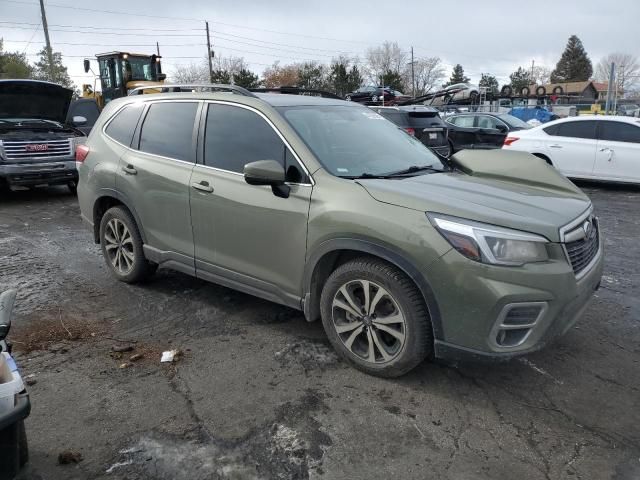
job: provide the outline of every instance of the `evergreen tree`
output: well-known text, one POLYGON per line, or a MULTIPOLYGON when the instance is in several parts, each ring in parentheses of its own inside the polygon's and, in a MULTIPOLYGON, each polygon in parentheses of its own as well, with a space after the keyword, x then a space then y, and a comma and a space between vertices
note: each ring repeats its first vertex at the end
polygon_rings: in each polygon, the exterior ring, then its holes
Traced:
POLYGON ((353 91, 359 88, 364 82, 364 78, 356 65, 353 65, 350 70, 347 76, 347 80, 346 91, 349 92, 353 91))
POLYGON ((382 86, 389 87, 393 90, 397 90, 403 92, 405 88, 403 78, 401 74, 392 70, 388 70, 383 73, 382 79, 382 86))
POLYGON ((40 55, 40 60, 36 62, 33 74, 33 78, 40 80, 43 80, 59 84, 68 88, 74 88, 74 85, 69 76, 67 71, 67 67, 62 63, 62 54, 59 52, 53 52, 52 55, 53 64, 50 66, 46 48, 44 48, 37 54, 40 55))
POLYGON ((487 87, 487 94, 496 94, 499 89, 499 84, 495 76, 488 74, 482 74, 479 84, 480 87, 487 87))
POLYGON ((511 85, 514 94, 519 94, 523 87, 528 87, 531 83, 530 75, 529 71, 519 66, 518 69, 510 75, 511 85))
POLYGON ((242 68, 239 72, 233 75, 234 83, 239 86, 246 88, 257 88, 260 84, 258 75, 255 74, 246 68, 242 68))
POLYGON ((563 82, 584 81, 588 80, 592 76, 593 70, 592 64, 585 50, 581 41, 576 35, 572 35, 569 39, 566 47, 561 57, 551 75, 551 82, 563 82))
POLYGON ((212 83, 219 84, 231 84, 231 74, 229 71, 221 69, 217 69, 212 71, 211 80, 212 78, 212 83))
POLYGON ((470 81, 469 77, 465 76, 463 66, 457 63, 452 70, 452 74, 448 82, 443 86, 445 87, 456 84, 461 83, 466 83, 470 81))
POLYGON ((298 69, 298 86, 303 88, 316 89, 320 89, 320 90, 328 88, 328 80, 325 65, 318 62, 313 61, 311 62, 307 62, 297 65, 298 69))

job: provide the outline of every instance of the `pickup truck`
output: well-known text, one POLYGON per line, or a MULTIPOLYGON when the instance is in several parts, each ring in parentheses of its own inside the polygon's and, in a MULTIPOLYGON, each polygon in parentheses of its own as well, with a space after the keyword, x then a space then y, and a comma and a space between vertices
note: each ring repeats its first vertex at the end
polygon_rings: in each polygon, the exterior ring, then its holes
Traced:
POLYGON ((87 136, 77 127, 82 127, 86 122, 86 118, 79 116, 74 117, 68 123, 67 114, 74 91, 53 83, 31 80, 0 80, 0 187, 51 185, 66 185, 75 194, 78 175, 75 162, 75 147, 85 142, 87 136))

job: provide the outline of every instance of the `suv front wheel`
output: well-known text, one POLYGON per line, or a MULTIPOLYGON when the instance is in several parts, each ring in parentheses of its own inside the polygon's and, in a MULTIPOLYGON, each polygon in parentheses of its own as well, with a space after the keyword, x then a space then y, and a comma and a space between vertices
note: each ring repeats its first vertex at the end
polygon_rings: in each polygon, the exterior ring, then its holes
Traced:
POLYGON ((402 272, 395 267, 381 260, 364 257, 343 264, 330 275, 323 289, 321 297, 321 310, 323 325, 329 339, 334 347, 347 361, 367 373, 383 377, 394 377, 402 375, 417 366, 432 351, 432 332, 428 311, 421 294, 413 282, 402 272))
POLYGON ((112 207, 103 215, 100 225, 100 242, 103 255, 108 266, 114 275, 121 281, 131 283, 142 281, 155 271, 157 265, 150 263, 144 256, 142 240, 136 224, 129 211, 121 207, 112 207))

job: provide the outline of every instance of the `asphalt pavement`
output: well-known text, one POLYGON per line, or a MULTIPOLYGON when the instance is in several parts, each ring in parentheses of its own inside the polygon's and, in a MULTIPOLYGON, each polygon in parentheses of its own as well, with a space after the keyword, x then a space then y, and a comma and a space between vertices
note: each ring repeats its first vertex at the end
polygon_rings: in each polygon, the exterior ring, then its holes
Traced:
POLYGON ((640 188, 580 185, 594 201, 605 240, 606 264, 602 285, 581 321, 556 343, 535 354, 503 364, 443 364, 426 362, 403 378, 388 380, 368 376, 340 362, 327 342, 320 323, 307 323, 299 312, 172 271, 160 270, 151 282, 137 287, 119 283, 110 276, 97 245, 81 222, 76 198, 60 187, 0 194, 0 289, 19 288, 13 329, 10 335, 23 376, 30 375, 32 412, 27 422, 31 459, 21 478, 28 479, 365 479, 640 479, 640 188), (176 362, 160 364, 161 351, 179 350, 176 362))

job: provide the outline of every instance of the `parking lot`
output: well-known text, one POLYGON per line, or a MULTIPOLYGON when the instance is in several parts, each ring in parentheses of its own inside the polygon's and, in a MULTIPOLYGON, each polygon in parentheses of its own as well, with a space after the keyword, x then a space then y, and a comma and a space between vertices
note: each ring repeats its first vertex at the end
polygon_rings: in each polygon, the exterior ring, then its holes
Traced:
POLYGON ((33 374, 37 383, 29 388, 33 409, 27 421, 31 458, 23 479, 113 478, 206 479, 210 478, 443 479, 640 479, 640 298, 638 263, 640 256, 640 191, 636 188, 580 185, 594 202, 606 240, 606 265, 602 285, 585 316, 565 337, 539 353, 504 364, 425 364, 400 379, 386 380, 368 376, 339 361, 326 340, 320 323, 307 323, 299 312, 168 270, 160 270, 150 283, 134 287, 115 281, 107 270, 98 248, 81 222, 76 198, 64 188, 11 192, 0 198, 0 291, 14 286, 19 290, 12 338, 23 376, 33 374), (174 364, 160 364, 161 352, 174 348, 183 352, 174 364), (59 454, 65 452, 77 462, 59 466, 59 454), (134 350, 116 352, 127 345, 134 350))

